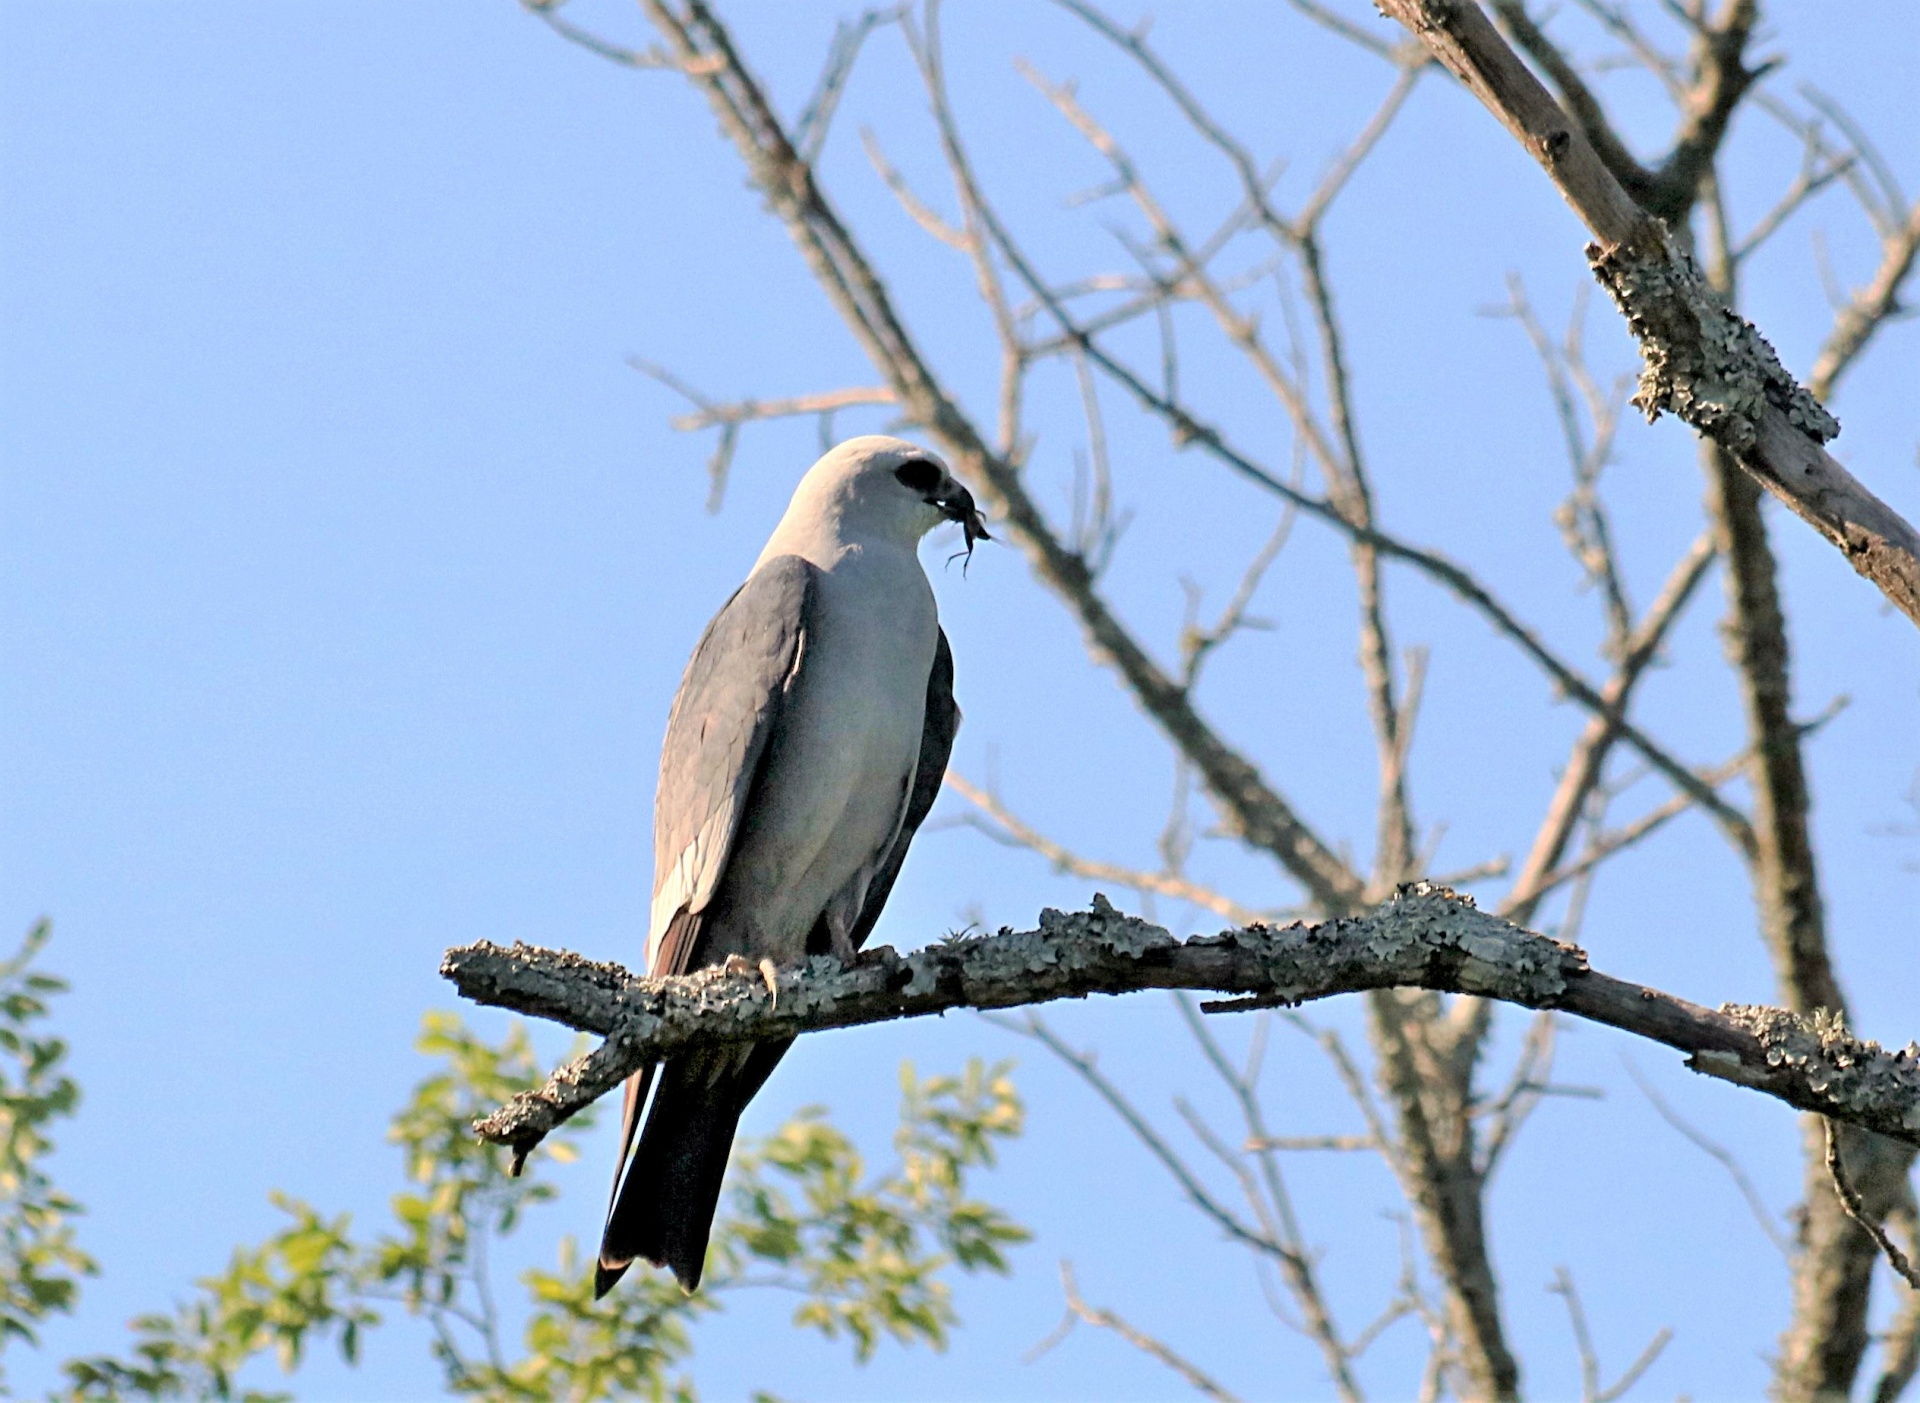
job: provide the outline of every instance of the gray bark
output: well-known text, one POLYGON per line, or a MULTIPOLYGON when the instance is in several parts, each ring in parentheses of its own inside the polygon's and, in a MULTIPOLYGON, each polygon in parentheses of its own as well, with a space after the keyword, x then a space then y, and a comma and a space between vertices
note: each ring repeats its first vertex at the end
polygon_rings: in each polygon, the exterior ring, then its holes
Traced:
POLYGON ((1237 997, 1202 1005, 1209 1012, 1305 1002, 1339 994, 1389 988, 1419 988, 1567 1012, 1681 1050, 1692 1068, 1911 1145, 1920 1145, 1920 1044, 1893 1054, 1852 1036, 1835 1017, 1732 1004, 1714 1010, 1589 969, 1584 951, 1493 917, 1447 889, 1421 882, 1363 916, 1279 928, 1257 925, 1181 940, 1096 898, 1089 912, 1043 911, 1038 929, 947 940, 905 956, 881 946, 849 966, 827 956, 778 972, 718 967, 675 978, 640 980, 616 965, 531 946, 478 943, 448 951, 441 972, 470 1000, 553 1020, 606 1039, 600 1046, 556 1071, 546 1084, 475 1123, 477 1134, 525 1156, 548 1132, 648 1063, 698 1046, 768 1039, 968 1008, 1001 1009, 1070 998, 1158 989, 1208 990, 1237 997))

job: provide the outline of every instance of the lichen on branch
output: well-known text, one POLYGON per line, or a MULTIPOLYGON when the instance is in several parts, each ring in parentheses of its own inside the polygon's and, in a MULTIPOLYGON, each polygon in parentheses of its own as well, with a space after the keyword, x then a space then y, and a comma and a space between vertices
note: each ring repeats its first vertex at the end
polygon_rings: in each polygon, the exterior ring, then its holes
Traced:
POLYGON ((1632 240, 1616 245, 1589 244, 1586 251, 1592 270, 1627 321, 1644 354, 1633 402, 1651 420, 1668 411, 1737 454, 1750 455, 1758 443, 1761 417, 1769 405, 1780 409, 1794 427, 1818 444, 1837 437, 1841 425, 1783 366, 1774 350, 1757 328, 1714 296, 1692 260, 1657 220, 1644 219, 1632 240))
POLYGON ((1205 990, 1233 996, 1210 1011, 1295 1003, 1366 990, 1409 986, 1567 1012, 1682 1050, 1695 1070, 1920 1145, 1920 1045, 1893 1054, 1849 1034, 1833 1019, 1804 1019, 1783 1010, 1730 1007, 1717 1012, 1592 970, 1580 949, 1501 920, 1444 887, 1418 882, 1364 915, 1309 925, 1253 925, 1180 940, 1156 925, 1119 912, 1100 895, 1086 912, 1044 911, 1035 930, 949 938, 906 956, 881 946, 848 966, 826 955, 778 972, 720 966, 653 981, 564 951, 483 942, 447 951, 441 971, 470 1000, 554 1020, 605 1039, 600 1046, 556 1070, 546 1083, 476 1122, 475 1132, 524 1156, 551 1130, 647 1064, 702 1046, 763 1040, 967 1008, 1002 1009, 1071 998, 1154 989, 1205 990))

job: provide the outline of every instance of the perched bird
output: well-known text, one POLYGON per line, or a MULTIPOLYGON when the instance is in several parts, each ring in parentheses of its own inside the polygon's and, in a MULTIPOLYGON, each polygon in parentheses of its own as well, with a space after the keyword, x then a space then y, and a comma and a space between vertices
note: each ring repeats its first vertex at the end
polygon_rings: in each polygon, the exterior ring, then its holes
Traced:
MULTIPOLYGON (((915 832, 936 798, 961 716, 952 697, 953 661, 917 551, 921 537, 944 520, 961 524, 968 549, 988 534, 971 495, 932 454, 898 438, 868 436, 842 442, 809 468, 748 578, 712 620, 695 648, 669 715, 655 806, 655 872, 647 957, 649 975, 676 975, 738 957, 753 965, 792 965, 817 952, 851 960, 877 921, 915 832)), ((788 1039, 680 1055, 635 1073, 626 1084, 621 1156, 595 1273, 595 1297, 605 1294, 637 1258, 670 1268, 689 1293, 697 1287, 738 1118, 791 1044, 788 1039)))

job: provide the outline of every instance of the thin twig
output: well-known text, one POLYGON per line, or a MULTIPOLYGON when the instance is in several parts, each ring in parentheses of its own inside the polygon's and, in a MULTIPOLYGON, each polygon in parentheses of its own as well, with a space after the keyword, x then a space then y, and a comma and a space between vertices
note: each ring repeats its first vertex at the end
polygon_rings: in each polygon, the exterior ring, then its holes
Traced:
MULTIPOLYGON (((1871 1396, 1871 1403, 1895 1403, 1920 1371, 1920 1291, 1908 1293, 1886 1330, 1879 1375, 1871 1396)), ((1920 1205, 1916 1205, 1912 1188, 1908 1186, 1903 1202, 1887 1220, 1903 1228, 1911 1251, 1920 1256, 1920 1205)))
POLYGON ((1033 851, 1051 863, 1056 870, 1095 881, 1112 883, 1192 903, 1238 924, 1252 924, 1272 916, 1240 904, 1228 897, 1175 874, 1150 872, 1083 858, 1032 828, 1014 814, 992 793, 974 784, 958 773, 949 769, 944 783, 981 811, 1000 830, 974 825, 987 835, 1033 851))
POLYGON ((1654 1362, 1674 1335, 1670 1327, 1662 1327, 1642 1352, 1614 1384, 1603 1388, 1600 1382, 1600 1365, 1577 1289, 1570 1273, 1564 1266, 1556 1268, 1554 1282, 1546 1288, 1551 1294, 1560 1295, 1565 1303, 1576 1344, 1582 1383, 1581 1403, 1613 1403, 1627 1392, 1654 1362))
POLYGON ((1100 1071, 1092 1054, 1075 1050, 1056 1034, 1039 1015, 1029 1012, 1023 1020, 994 1019, 997 1025, 1038 1041, 1086 1082, 1169 1173, 1192 1204, 1234 1240, 1285 1263, 1288 1253, 1282 1245, 1242 1220, 1213 1195, 1131 1101, 1100 1071))
POLYGON ((1193 1389, 1215 1403, 1240 1403, 1236 1397, 1197 1366, 1154 1337, 1149 1335, 1110 1310, 1090 1306, 1081 1298, 1070 1264, 1063 1261, 1061 1267, 1062 1286, 1070 1319, 1078 1319, 1096 1327, 1112 1331, 1136 1348, 1174 1371, 1193 1389))
POLYGON ((854 21, 838 21, 827 59, 812 94, 795 125, 795 147, 802 159, 810 163, 816 161, 824 146, 828 131, 862 46, 874 29, 899 20, 905 12, 905 5, 886 10, 868 10, 854 21))
POLYGON ((1882 1225, 1864 1210, 1860 1197, 1848 1178, 1842 1160, 1835 1120, 1823 1117, 1825 1127, 1826 1165, 1836 1192, 1848 1216, 1871 1237, 1894 1272, 1916 1291, 1920 1291, 1920 1272, 1892 1240, 1882 1225))
MULTIPOLYGON (((1240 1157, 1213 1136, 1196 1115, 1186 1115, 1189 1124, 1242 1181, 1250 1202, 1270 1208, 1271 1229, 1287 1254, 1279 1259, 1279 1269, 1303 1317, 1306 1333, 1315 1341, 1338 1395, 1349 1403, 1359 1403, 1363 1394, 1351 1367, 1352 1350, 1344 1344, 1323 1292, 1278 1161, 1265 1150, 1252 1151, 1259 1169, 1258 1181, 1240 1157)), ((1206 1059, 1239 1106, 1249 1143, 1270 1138, 1254 1083, 1237 1073, 1190 998, 1177 998, 1183 1019, 1206 1059)))
POLYGON ((1728 1173, 1762 1231, 1784 1257, 1791 1257, 1794 1250, 1792 1241, 1732 1152, 1708 1137, 1674 1110, 1643 1075, 1631 1058, 1622 1058, 1632 1080, 1662 1119, 1697 1148, 1721 1165, 1728 1173))

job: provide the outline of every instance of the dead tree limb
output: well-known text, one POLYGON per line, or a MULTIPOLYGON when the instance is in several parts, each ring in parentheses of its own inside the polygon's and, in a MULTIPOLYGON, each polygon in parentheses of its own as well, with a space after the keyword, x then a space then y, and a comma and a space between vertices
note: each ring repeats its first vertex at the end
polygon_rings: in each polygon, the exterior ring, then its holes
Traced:
POLYGON ((1444 888, 1414 883, 1369 914, 1311 925, 1253 926, 1179 940, 1162 928, 1120 913, 1099 896, 1088 913, 1042 912, 1039 929, 947 940, 904 957, 883 946, 849 967, 823 956, 769 978, 759 970, 718 968, 654 981, 567 952, 482 942, 448 951, 441 971, 468 1000, 553 1020, 606 1040, 557 1071, 540 1090, 520 1097, 476 1124, 476 1132, 524 1157, 548 1132, 648 1063, 701 1046, 771 1039, 968 1008, 997 1009, 1148 989, 1196 989, 1234 996, 1202 1007, 1217 1013, 1383 988, 1418 988, 1562 1011, 1686 1052, 1689 1067, 1909 1144, 1920 1144, 1920 1044, 1892 1053, 1850 1035, 1836 1019, 1762 1007, 1725 1005, 1717 1011, 1591 970, 1582 950, 1500 920, 1444 888))
POLYGON ((1671 411, 1735 457, 1742 467, 1838 548, 1901 612, 1920 624, 1920 534, 1821 447, 1839 432, 1838 422, 1784 368, 1757 329, 1720 303, 1664 223, 1635 201, 1594 147, 1582 123, 1572 121, 1473 0, 1381 0, 1380 8, 1409 29, 1514 135, 1543 168, 1597 241, 1587 249, 1590 264, 1640 342, 1645 362, 1635 403, 1650 416, 1671 411))

